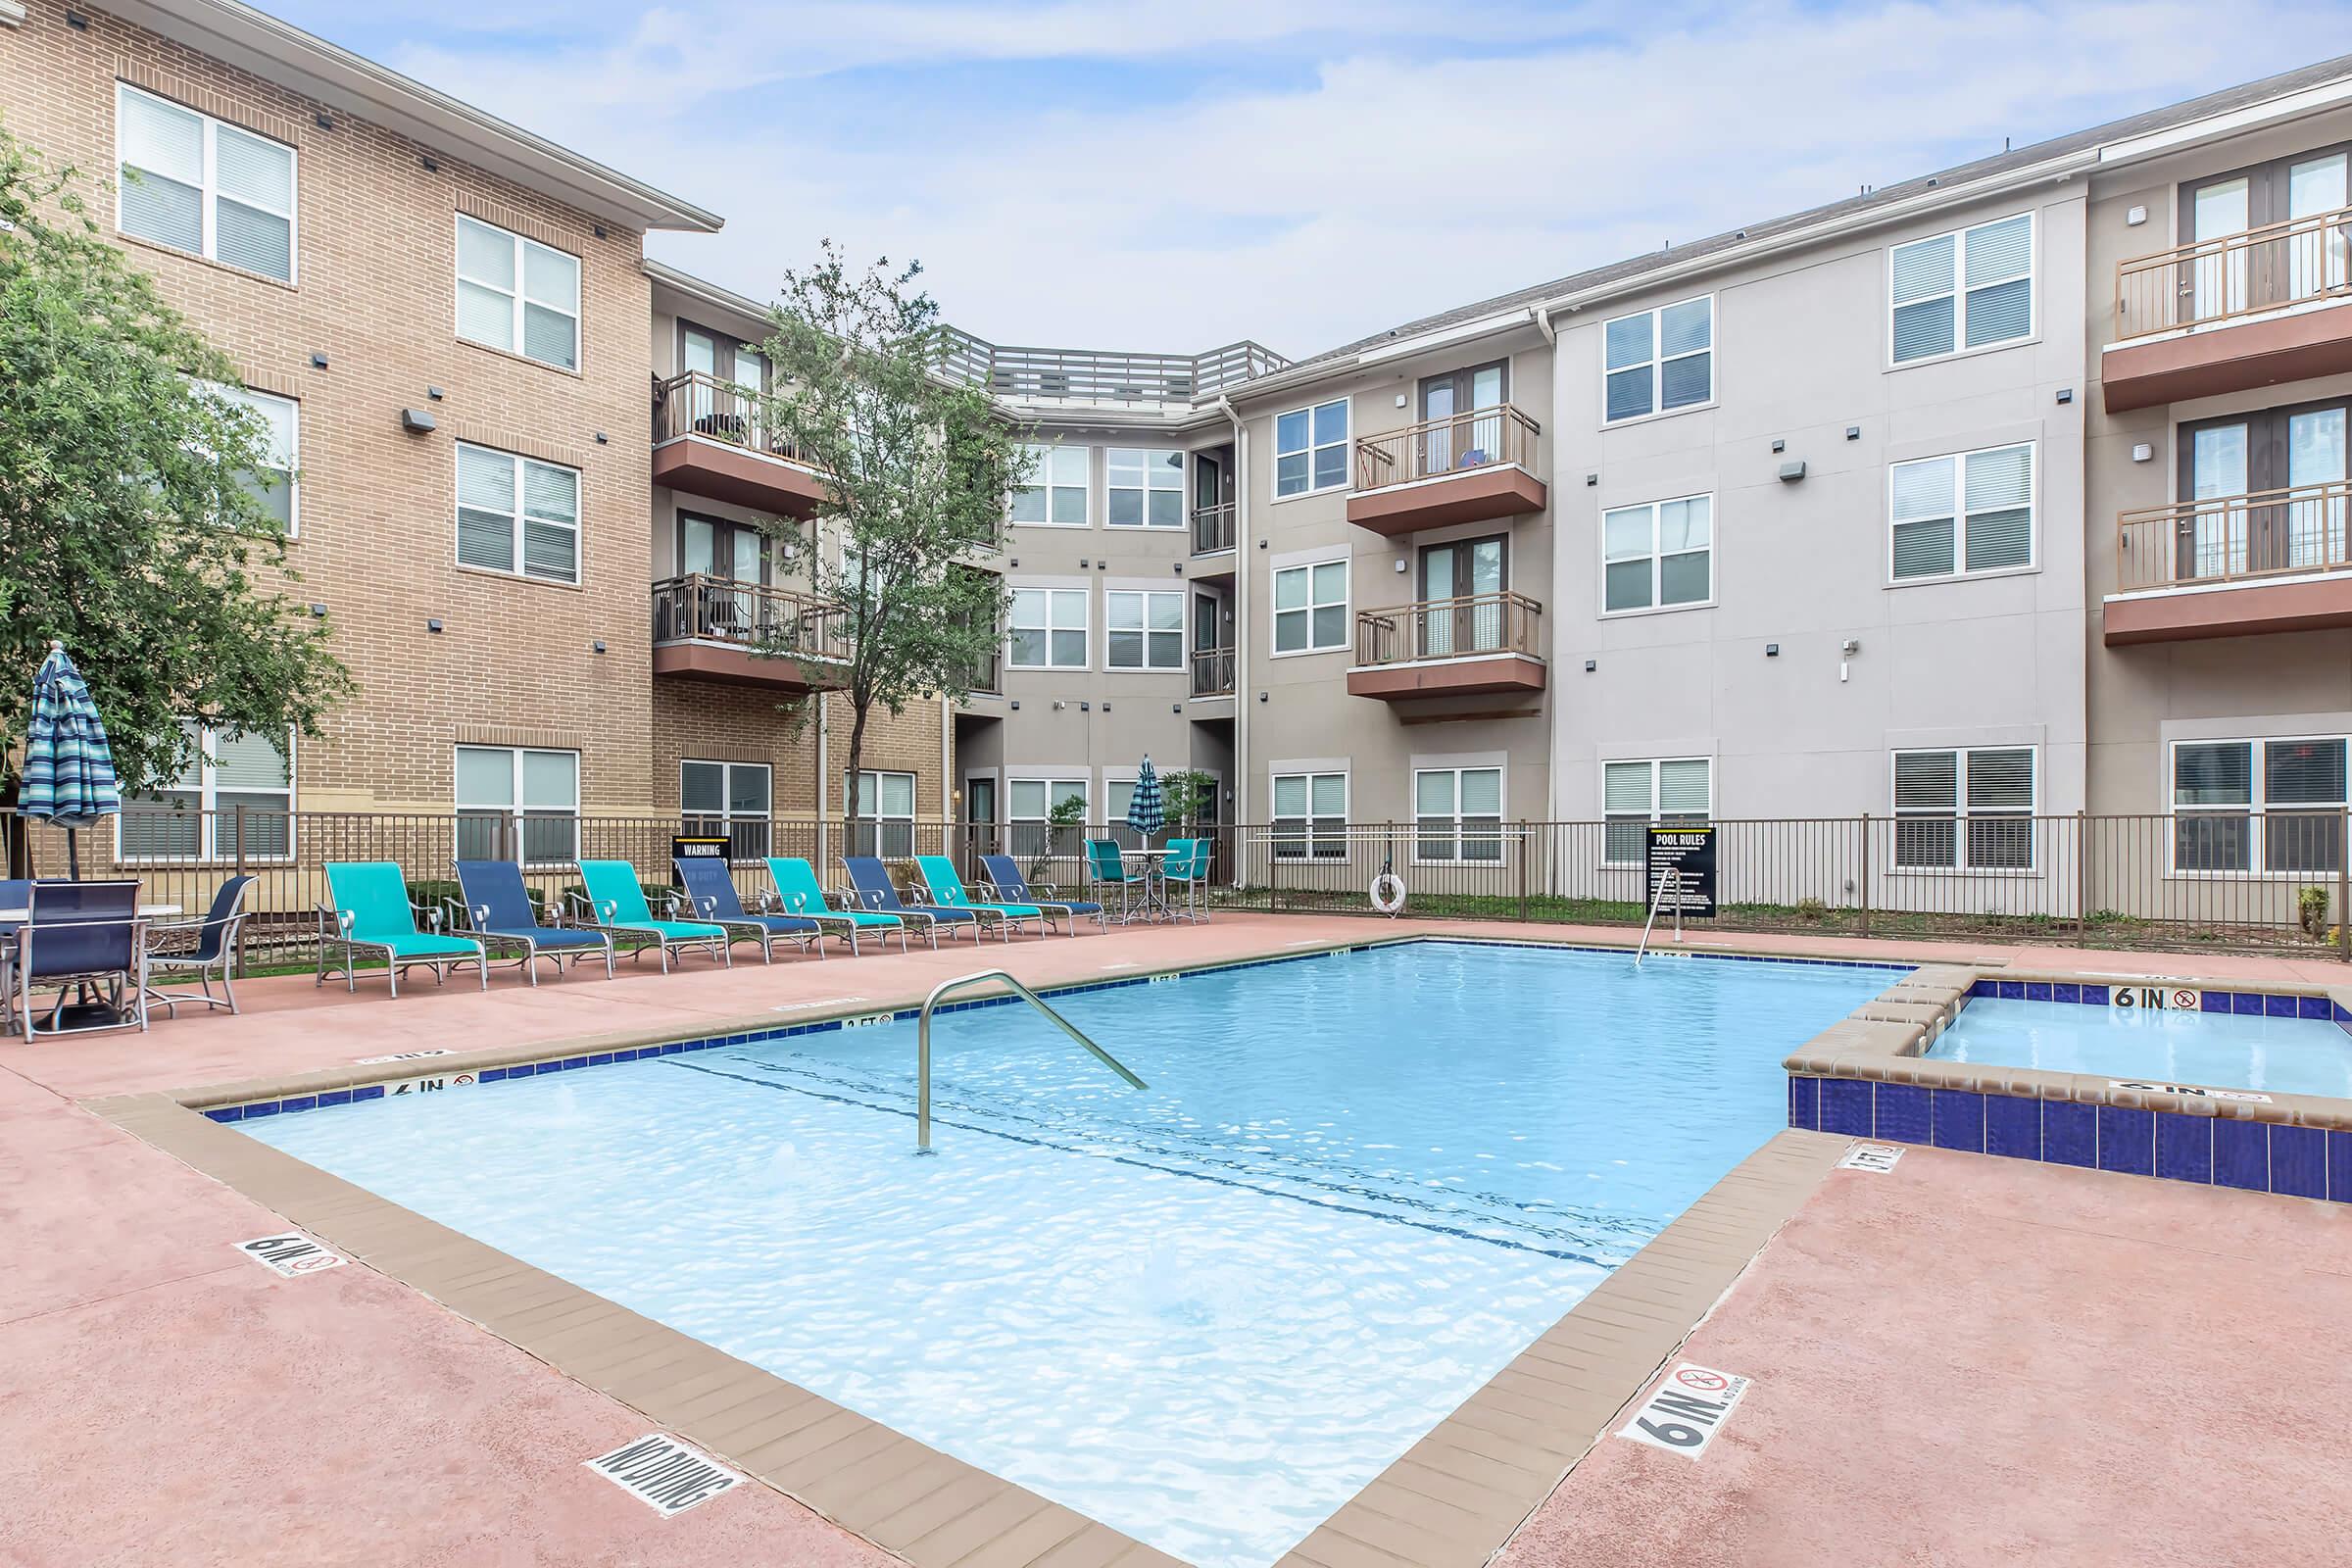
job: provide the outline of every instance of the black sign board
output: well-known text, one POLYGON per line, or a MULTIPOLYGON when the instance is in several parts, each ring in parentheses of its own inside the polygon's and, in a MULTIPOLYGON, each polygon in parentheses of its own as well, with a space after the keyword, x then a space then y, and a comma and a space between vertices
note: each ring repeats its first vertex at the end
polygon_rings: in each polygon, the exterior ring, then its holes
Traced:
POLYGON ((1679 913, 1685 918, 1716 916, 1716 843, 1714 826, 1685 827, 1651 825, 1648 838, 1647 880, 1648 899, 1663 918, 1679 913), (1660 902, 1660 887, 1670 869, 1680 873, 1678 886, 1660 902))
POLYGON ((675 835, 672 839, 672 858, 715 858, 723 861, 729 857, 730 839, 724 835, 675 835))

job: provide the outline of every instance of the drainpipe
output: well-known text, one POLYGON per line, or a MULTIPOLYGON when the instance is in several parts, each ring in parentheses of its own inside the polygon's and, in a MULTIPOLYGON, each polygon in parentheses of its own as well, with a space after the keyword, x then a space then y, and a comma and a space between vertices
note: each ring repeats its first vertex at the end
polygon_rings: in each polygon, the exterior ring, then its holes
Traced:
POLYGON ((1556 333, 1551 321, 1549 309, 1545 307, 1530 307, 1529 313, 1533 323, 1544 340, 1547 347, 1556 348, 1556 333))
MULTIPOLYGON (((1563 772, 1558 752, 1558 729, 1562 708, 1555 681, 1548 683, 1545 698, 1545 768, 1547 791, 1546 812, 1549 821, 1561 821, 1560 782, 1563 772)), ((1532 322, 1555 356, 1552 371, 1555 392, 1558 384, 1558 368, 1556 361, 1556 335, 1549 306, 1534 306, 1529 312, 1532 322)), ((1554 527, 1552 541, 1555 578, 1561 566, 1561 542, 1554 527)), ((1552 651, 1556 654, 1560 629, 1555 623, 1552 630, 1552 651)), ((1552 466, 1556 484, 1557 451, 1555 434, 1552 466)), ((1561 602, 1556 590, 1551 597, 1555 607, 1561 602)), ((1553 520, 1547 515, 1547 526, 1553 520)))
POLYGON ((815 780, 816 827, 816 862, 819 867, 829 865, 827 797, 828 758, 828 723, 829 704, 825 694, 814 694, 817 708, 816 724, 816 776, 815 780))
MULTIPOLYGON (((1248 815, 1250 700, 1248 653, 1252 623, 1247 595, 1250 555, 1250 487, 1247 455, 1247 430, 1228 394, 1219 398, 1216 407, 1230 420, 1235 440, 1236 506, 1235 642, 1235 723, 1232 790, 1235 798, 1232 809, 1225 815, 1230 826, 1248 815)), ((1232 886, 1240 887, 1244 855, 1238 852, 1229 857, 1232 886)))

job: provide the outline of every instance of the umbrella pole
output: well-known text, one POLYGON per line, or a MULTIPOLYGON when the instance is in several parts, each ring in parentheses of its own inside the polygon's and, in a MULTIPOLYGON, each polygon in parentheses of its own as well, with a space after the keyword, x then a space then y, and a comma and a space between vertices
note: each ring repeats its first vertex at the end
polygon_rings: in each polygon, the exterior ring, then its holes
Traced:
POLYGON ((68 827, 67 833, 69 856, 69 880, 78 881, 79 875, 77 846, 77 830, 68 827))

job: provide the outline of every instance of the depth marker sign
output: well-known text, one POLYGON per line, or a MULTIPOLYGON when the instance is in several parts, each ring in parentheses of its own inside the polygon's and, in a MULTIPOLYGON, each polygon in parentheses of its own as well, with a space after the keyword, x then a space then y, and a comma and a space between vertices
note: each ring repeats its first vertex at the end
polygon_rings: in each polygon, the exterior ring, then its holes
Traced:
POLYGON ((1750 1386, 1750 1379, 1682 1361, 1636 1409, 1627 1425, 1616 1433, 1620 1437, 1698 1460, 1750 1386))
POLYGON ((344 1265, 347 1259, 325 1249, 307 1236, 297 1232, 265 1237, 236 1244, 237 1250, 285 1279, 291 1279, 344 1265))
POLYGON ((671 1517, 739 1485, 743 1478, 697 1449, 663 1433, 654 1433, 583 1464, 589 1469, 611 1481, 655 1509, 663 1518, 671 1517))

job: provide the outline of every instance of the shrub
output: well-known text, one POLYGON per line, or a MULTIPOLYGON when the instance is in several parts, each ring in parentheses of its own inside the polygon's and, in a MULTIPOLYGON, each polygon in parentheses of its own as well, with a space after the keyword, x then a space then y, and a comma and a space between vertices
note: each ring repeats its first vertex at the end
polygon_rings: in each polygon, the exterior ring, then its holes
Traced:
POLYGON ((2330 903, 2329 890, 2314 886, 2300 889, 2297 896, 2297 911, 2299 923, 2305 932, 2317 938, 2324 935, 2330 903))

